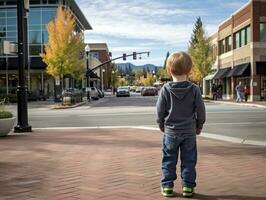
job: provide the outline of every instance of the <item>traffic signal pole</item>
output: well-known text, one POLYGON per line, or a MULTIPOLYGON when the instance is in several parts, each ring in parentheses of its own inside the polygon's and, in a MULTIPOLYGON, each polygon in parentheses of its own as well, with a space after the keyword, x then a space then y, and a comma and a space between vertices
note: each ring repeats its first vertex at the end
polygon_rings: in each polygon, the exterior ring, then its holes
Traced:
POLYGON ((123 54, 123 55, 109 60, 102 63, 98 65, 92 69, 87 70, 87 71, 86 75, 88 76, 93 72, 99 68, 103 66, 104 66, 104 65, 116 60, 121 59, 125 57, 135 56, 138 55, 147 54, 149 57, 150 53, 151 52, 135 52, 131 54, 125 54, 127 55, 123 54))

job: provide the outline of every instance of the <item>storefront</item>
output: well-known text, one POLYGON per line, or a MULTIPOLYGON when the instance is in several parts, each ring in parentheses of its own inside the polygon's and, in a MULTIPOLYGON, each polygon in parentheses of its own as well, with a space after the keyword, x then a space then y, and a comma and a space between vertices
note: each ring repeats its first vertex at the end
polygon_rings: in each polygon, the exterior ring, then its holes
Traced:
POLYGON ((256 62, 256 74, 259 75, 260 79, 260 91, 261 99, 265 100, 266 102, 266 61, 261 61, 263 62, 256 62))

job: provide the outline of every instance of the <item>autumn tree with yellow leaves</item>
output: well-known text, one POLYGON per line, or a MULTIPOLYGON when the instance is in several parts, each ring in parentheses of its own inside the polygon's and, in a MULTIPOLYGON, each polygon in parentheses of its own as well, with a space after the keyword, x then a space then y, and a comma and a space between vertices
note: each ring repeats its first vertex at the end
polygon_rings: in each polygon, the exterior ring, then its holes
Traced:
MULTIPOLYGON (((76 79, 81 79, 84 75, 85 71, 84 64, 84 60, 82 54, 84 50, 84 46, 83 37, 82 33, 76 32, 75 29, 75 20, 70 10, 64 7, 58 6, 55 19, 49 22, 47 26, 48 32, 48 42, 45 46, 45 53, 40 54, 43 60, 43 62, 47 64, 47 73, 54 77, 56 79, 62 79, 66 75, 70 75, 76 79)), ((61 85, 61 86, 63 90, 63 85, 61 85)))
POLYGON ((211 69, 213 62, 213 54, 211 44, 209 39, 206 35, 200 16, 196 21, 191 38, 189 46, 188 52, 192 58, 193 64, 192 72, 190 76, 190 79, 200 85, 202 85, 203 78, 208 75, 211 71, 211 69))

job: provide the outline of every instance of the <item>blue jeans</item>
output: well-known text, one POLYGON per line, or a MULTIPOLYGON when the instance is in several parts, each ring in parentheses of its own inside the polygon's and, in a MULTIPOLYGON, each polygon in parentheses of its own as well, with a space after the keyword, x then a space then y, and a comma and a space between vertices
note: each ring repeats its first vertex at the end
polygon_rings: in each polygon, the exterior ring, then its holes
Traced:
POLYGON ((187 133, 178 133, 174 136, 168 135, 166 131, 163 137, 163 147, 162 170, 162 176, 161 183, 162 187, 174 187, 174 182, 177 178, 176 171, 176 167, 178 159, 179 149, 180 151, 181 167, 181 171, 182 185, 188 187, 196 187, 195 179, 196 181, 196 168, 195 168, 197 161, 197 156, 196 133, 185 134, 187 133))

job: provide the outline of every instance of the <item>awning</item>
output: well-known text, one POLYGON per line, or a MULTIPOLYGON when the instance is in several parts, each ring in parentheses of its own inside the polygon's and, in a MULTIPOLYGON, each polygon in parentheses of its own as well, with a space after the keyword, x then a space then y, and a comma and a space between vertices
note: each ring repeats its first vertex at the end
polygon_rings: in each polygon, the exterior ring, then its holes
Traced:
POLYGON ((226 76, 227 77, 232 77, 241 76, 250 75, 250 63, 246 63, 244 64, 238 65, 236 66, 232 69, 230 71, 226 76))
POLYGON ((256 74, 259 75, 266 75, 266 61, 262 61, 260 62, 256 62, 256 74))
POLYGON ((214 79, 220 79, 225 78, 228 73, 231 69, 230 67, 226 68, 220 69, 218 71, 213 78, 214 79))
POLYGON ((218 72, 211 74, 208 75, 203 79, 208 80, 212 80, 216 74, 218 72))

